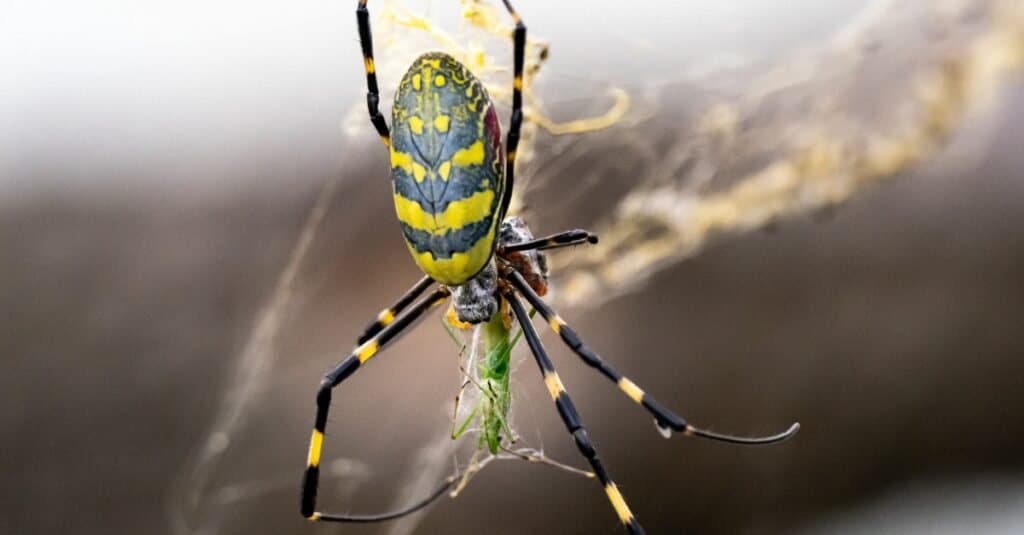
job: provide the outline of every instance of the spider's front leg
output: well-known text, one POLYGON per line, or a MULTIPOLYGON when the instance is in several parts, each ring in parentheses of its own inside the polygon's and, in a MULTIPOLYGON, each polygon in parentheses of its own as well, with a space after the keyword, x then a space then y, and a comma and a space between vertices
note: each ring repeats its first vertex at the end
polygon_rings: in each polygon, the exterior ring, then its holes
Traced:
POLYGON ((572 436, 580 452, 587 460, 603 486, 606 494, 623 526, 633 535, 641 535, 645 532, 630 510, 623 496, 600 460, 597 451, 581 421, 574 405, 544 349, 527 313, 518 299, 511 290, 507 290, 504 295, 518 321, 532 353, 539 367, 548 390, 568 431, 572 436))
POLYGON ((357 19, 360 42, 362 50, 368 90, 367 95, 367 106, 371 121, 385 145, 390 147, 390 131, 385 119, 379 110, 380 97, 373 52, 373 44, 368 11, 366 5, 368 0, 359 0, 357 8, 357 19))
POLYGON ((535 250, 539 251, 584 244, 598 244, 598 235, 588 231, 580 229, 573 229, 544 237, 518 243, 506 244, 501 245, 499 249, 499 254, 535 250))
POLYGON ((514 169, 522 122, 523 118, 522 105, 523 74, 526 38, 526 27, 508 0, 503 0, 504 5, 515 23, 515 28, 513 34, 514 54, 513 63, 513 100, 509 128, 506 139, 506 160, 505 181, 499 214, 499 221, 503 220, 511 202, 514 185, 514 169))

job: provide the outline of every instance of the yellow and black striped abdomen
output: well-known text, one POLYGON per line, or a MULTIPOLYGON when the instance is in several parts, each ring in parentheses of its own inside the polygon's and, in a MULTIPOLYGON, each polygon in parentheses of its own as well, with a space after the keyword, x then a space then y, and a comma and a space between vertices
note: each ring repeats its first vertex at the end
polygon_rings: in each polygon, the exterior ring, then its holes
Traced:
POLYGON ((396 212, 408 247, 419 267, 434 280, 448 285, 459 285, 469 280, 487 264, 494 250, 498 215, 504 184, 504 175, 500 128, 494 107, 481 83, 464 65, 444 53, 428 53, 416 59, 401 81, 394 102, 391 142, 391 166, 396 212))

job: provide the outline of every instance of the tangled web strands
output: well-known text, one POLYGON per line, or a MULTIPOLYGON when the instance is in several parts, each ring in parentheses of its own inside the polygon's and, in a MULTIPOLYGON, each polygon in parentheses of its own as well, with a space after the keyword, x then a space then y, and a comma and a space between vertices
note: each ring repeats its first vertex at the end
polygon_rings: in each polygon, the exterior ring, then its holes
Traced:
POLYGON ((559 299, 570 304, 591 304, 635 289, 657 271, 698 253, 710 238, 760 229, 782 218, 820 211, 843 203, 863 189, 932 158, 976 104, 983 101, 1024 65, 1024 1, 998 0, 884 0, 870 3, 819 51, 761 70, 750 66, 687 79, 671 88, 671 101, 638 105, 676 119, 664 129, 653 115, 645 121, 586 136, 583 162, 597 154, 616 154, 616 170, 632 169, 622 197, 597 226, 602 245, 555 258, 553 272, 559 299))

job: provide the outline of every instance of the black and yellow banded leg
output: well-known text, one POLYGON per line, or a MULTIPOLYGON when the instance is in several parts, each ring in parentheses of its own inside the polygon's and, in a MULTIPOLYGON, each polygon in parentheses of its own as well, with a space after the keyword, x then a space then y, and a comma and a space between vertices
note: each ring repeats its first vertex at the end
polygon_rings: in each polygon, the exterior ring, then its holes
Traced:
POLYGON ((381 310, 374 321, 366 328, 361 336, 357 340, 357 345, 361 345, 370 338, 375 335, 382 329, 393 322, 398 315, 424 291, 434 282, 429 276, 425 276, 397 300, 391 307, 381 310))
POLYGON ((395 339, 433 307, 445 301, 449 294, 449 290, 442 288, 435 291, 417 303, 406 313, 384 328, 377 334, 358 346, 352 353, 326 374, 319 388, 316 399, 316 415, 308 452, 307 465, 302 484, 300 504, 300 513, 308 519, 316 521, 353 522, 374 522, 392 519, 408 514, 424 507, 439 497, 451 486, 455 479, 450 477, 430 496, 404 509, 376 515, 348 515, 321 513, 316 511, 316 502, 320 470, 320 460, 333 388, 349 377, 388 343, 395 339))
POLYGON ((569 246, 577 245, 585 243, 594 244, 598 243, 598 235, 582 229, 575 229, 540 238, 519 243, 504 245, 500 247, 499 251, 503 253, 507 253, 532 250, 544 250, 569 246))
POLYGON ((527 313, 518 299, 510 290, 503 295, 508 300, 543 376, 544 381, 550 394, 567 429, 571 433, 580 452, 587 460, 603 486, 608 498, 622 523, 632 535, 646 533, 630 510, 621 493, 601 462, 594 446, 581 422, 573 403, 565 389, 544 349, 527 313))
POLYGON ((358 28, 368 89, 367 96, 367 105, 371 121, 386 146, 390 146, 390 132, 384 116, 380 113, 379 106, 380 98, 373 53, 373 44, 368 10, 366 6, 367 0, 358 0, 357 15, 358 28))
POLYGON ((585 363, 594 368, 616 384, 622 392, 635 402, 641 405, 653 415, 658 426, 667 436, 671 430, 690 436, 695 436, 725 442, 751 445, 768 444, 788 439, 800 430, 799 423, 795 423, 787 430, 778 434, 762 437, 740 437, 716 433, 694 427, 672 411, 666 408, 632 381, 619 373, 582 342, 573 329, 562 320, 560 316, 535 293, 518 272, 511 270, 509 278, 513 285, 544 318, 552 329, 585 363))
POLYGON ((505 182, 498 221, 503 221, 511 201, 514 184, 514 167, 523 118, 522 105, 523 72, 526 38, 526 27, 508 0, 503 0, 504 5, 515 23, 515 28, 513 33, 514 49, 514 60, 513 99, 510 122, 506 142, 506 167, 505 182))

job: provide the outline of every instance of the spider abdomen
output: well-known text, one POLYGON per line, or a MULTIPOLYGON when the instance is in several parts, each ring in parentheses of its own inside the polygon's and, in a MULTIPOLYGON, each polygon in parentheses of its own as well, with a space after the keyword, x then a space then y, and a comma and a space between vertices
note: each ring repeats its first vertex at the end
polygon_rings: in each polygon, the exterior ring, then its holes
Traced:
POLYGON ((483 269, 493 254, 504 181, 504 174, 500 127, 493 104, 482 84, 464 65, 444 53, 428 53, 415 60, 399 84, 392 113, 391 170, 396 210, 406 243, 417 265, 434 280, 449 285, 462 285, 483 269))

